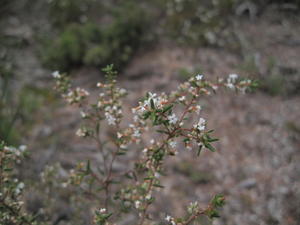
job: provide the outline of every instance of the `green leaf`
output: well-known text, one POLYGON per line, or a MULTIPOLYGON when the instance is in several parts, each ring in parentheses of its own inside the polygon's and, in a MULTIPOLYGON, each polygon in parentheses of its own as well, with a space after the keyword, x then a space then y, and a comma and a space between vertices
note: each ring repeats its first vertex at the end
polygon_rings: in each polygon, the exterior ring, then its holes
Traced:
POLYGON ((152 113, 148 111, 143 114, 143 118, 144 120, 148 119, 151 114, 152 113))
POLYGON ((206 215, 211 219, 212 219, 220 217, 219 213, 214 209, 212 209, 208 211, 207 210, 206 215))
POLYGON ((209 149, 210 151, 215 152, 216 150, 211 144, 207 143, 206 142, 205 147, 209 149))
POLYGON ((215 142, 220 140, 216 138, 211 138, 209 136, 207 140, 210 142, 215 142))
POLYGON ((164 188, 165 187, 159 184, 153 184, 153 186, 160 188, 164 188))
POLYGON ((155 109, 155 105, 153 99, 150 99, 151 108, 154 110, 155 109))
POLYGON ((162 112, 164 113, 167 112, 173 108, 173 105, 172 104, 164 107, 162 112))
POLYGON ((211 200, 211 204, 215 207, 223 207, 225 204, 225 199, 224 195, 220 194, 216 194, 218 195, 215 195, 213 199, 211 200))
POLYGON ((119 151, 118 150, 117 155, 125 155, 127 153, 124 151, 119 151))
POLYGON ((87 163, 86 168, 86 172, 87 174, 91 171, 90 166, 90 160, 88 160, 87 163))

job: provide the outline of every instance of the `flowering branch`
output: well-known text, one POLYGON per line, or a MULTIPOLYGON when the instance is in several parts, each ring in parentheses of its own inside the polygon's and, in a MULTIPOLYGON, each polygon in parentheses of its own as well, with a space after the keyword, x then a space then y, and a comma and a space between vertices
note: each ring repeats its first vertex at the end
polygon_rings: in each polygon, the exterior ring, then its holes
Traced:
MULTIPOLYGON (((151 216, 148 211, 149 207, 154 201, 154 191, 158 188, 163 188, 160 179, 160 174, 164 169, 164 161, 170 156, 175 156, 178 152, 176 147, 179 141, 189 150, 196 150, 197 156, 204 148, 213 152, 217 151, 212 144, 219 139, 212 137, 213 130, 207 129, 207 120, 199 116, 192 126, 188 121, 193 121, 194 115, 200 115, 202 108, 198 103, 201 96, 208 96, 222 88, 226 88, 244 93, 249 89, 256 87, 257 83, 247 79, 240 79, 236 74, 232 74, 226 79, 219 79, 215 82, 208 81, 200 74, 179 85, 178 89, 168 95, 164 93, 158 94, 149 92, 132 110, 134 122, 124 127, 120 125, 123 119, 122 104, 121 98, 126 96, 127 91, 116 86, 116 74, 111 64, 103 70, 106 74, 106 82, 96 84, 103 91, 99 95, 96 103, 88 104, 87 99, 89 93, 81 88, 71 89, 70 79, 58 72, 52 73, 56 80, 56 87, 69 104, 76 105, 82 110, 81 115, 86 124, 75 133, 79 136, 86 138, 90 137, 95 140, 102 156, 104 169, 101 174, 95 174, 89 163, 85 166, 81 166, 73 174, 73 178, 79 186, 87 176, 95 180, 105 192, 103 208, 95 213, 95 224, 106 225, 111 221, 117 221, 123 211, 136 211, 139 217, 137 225, 144 225, 151 216), (134 165, 136 167, 121 175, 134 179, 124 187, 111 186, 117 176, 113 174, 114 163, 121 158, 117 157, 127 154, 129 145, 133 148, 144 149, 134 165), (100 126, 103 121, 114 128, 116 135, 108 141, 102 142, 100 132, 100 126), (151 139, 149 147, 140 141, 146 132, 154 135, 159 134, 161 141, 151 139), (119 213, 115 204, 120 204, 119 213), (182 113, 178 116, 176 112, 180 109, 182 113), (110 208, 115 210, 111 213, 107 212, 110 208), (114 202, 112 196, 112 190, 114 190, 114 202)), ((166 217, 167 222, 173 225, 187 225, 203 214, 212 219, 218 216, 217 208, 223 207, 225 198, 221 195, 216 195, 208 206, 201 210, 195 202, 188 210, 190 215, 187 219, 181 218, 175 219, 169 216, 166 217)))

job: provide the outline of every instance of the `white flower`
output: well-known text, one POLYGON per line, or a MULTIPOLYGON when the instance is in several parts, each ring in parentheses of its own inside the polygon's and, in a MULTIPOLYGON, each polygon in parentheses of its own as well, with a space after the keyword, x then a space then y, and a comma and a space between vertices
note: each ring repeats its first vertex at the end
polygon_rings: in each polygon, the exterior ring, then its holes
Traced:
POLYGON ((151 194, 147 194, 145 198, 146 200, 150 200, 152 198, 151 194))
POLYGON ((172 115, 168 116, 169 123, 173 124, 177 124, 176 123, 178 120, 175 114, 173 113, 172 115))
POLYGON ((123 88, 122 87, 119 91, 120 94, 123 95, 127 93, 127 90, 123 88))
POLYGON ((190 151, 192 150, 192 149, 191 145, 186 145, 186 149, 190 151))
POLYGON ((175 148, 177 144, 175 141, 172 141, 168 144, 173 148, 175 148))
POLYGON ((142 203, 138 200, 136 201, 135 202, 135 206, 137 209, 140 208, 141 204, 142 203))
POLYGON ((133 118, 134 122, 138 122, 139 120, 139 118, 136 114, 133 118))
POLYGON ((59 72, 60 71, 54 71, 52 74, 53 77, 56 78, 61 78, 61 76, 59 72))
POLYGON ((22 152, 26 151, 27 147, 26 145, 21 145, 20 147, 19 145, 19 150, 22 152))
POLYGON ((218 87, 219 86, 215 85, 210 86, 212 87, 212 89, 216 91, 218 88, 218 87))
POLYGON ((121 144, 120 147, 122 149, 127 149, 127 145, 125 144, 121 144))
POLYGON ((119 140, 123 135, 119 132, 117 132, 117 136, 119 140))
POLYGON ((206 125, 206 120, 204 118, 200 118, 197 124, 194 125, 194 128, 200 130, 198 131, 203 131, 205 129, 206 125))
POLYGON ((116 118, 107 112, 106 111, 105 116, 107 120, 109 125, 115 125, 116 123, 116 118))
POLYGON ((226 83, 226 86, 231 89, 234 89, 235 86, 231 83, 226 83))
POLYGON ((85 97, 90 95, 90 93, 84 89, 82 88, 77 87, 76 90, 77 94, 82 97, 85 97))
POLYGON ((195 78, 197 79, 195 80, 199 80, 198 81, 203 79, 203 75, 202 74, 198 74, 195 78))
POLYGON ((156 98, 157 94, 155 93, 148 92, 149 98, 149 99, 153 99, 156 98))
POLYGON ((133 134, 131 135, 135 137, 140 137, 141 135, 140 131, 136 129, 135 129, 133 134))
POLYGON ((238 75, 236 74, 229 74, 228 80, 232 82, 229 83, 234 83, 238 77, 238 75))
POLYGON ((178 100, 182 102, 187 98, 185 96, 181 96, 178 100))
POLYGON ((106 212, 106 208, 102 208, 98 211, 101 213, 105 213, 106 212))
POLYGON ((202 108, 200 105, 195 106, 196 110, 194 111, 198 114, 199 114, 202 108))
POLYGON ((172 219, 173 218, 169 215, 168 214, 165 218, 166 221, 170 222, 172 219))
POLYGON ((24 183, 23 184, 22 182, 18 184, 15 190, 15 192, 18 196, 20 194, 22 190, 25 186, 24 183))
POLYGON ((87 117, 87 114, 85 112, 81 111, 80 114, 83 119, 87 117))
POLYGON ((161 175, 157 172, 155 172, 154 176, 157 178, 161 177, 159 176, 161 175))
POLYGON ((76 135, 80 137, 84 137, 87 136, 87 130, 83 128, 79 128, 76 132, 76 135))

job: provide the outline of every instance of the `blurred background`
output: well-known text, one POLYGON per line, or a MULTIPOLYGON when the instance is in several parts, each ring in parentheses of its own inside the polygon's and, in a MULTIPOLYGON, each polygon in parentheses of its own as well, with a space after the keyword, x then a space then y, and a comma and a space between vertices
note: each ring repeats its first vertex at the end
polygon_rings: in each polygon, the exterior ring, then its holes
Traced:
MULTIPOLYGON (((48 221, 52 224, 91 224, 91 205, 87 199, 80 201, 81 210, 77 211, 71 191, 60 188, 54 183, 40 182, 40 173, 46 169, 48 177, 55 176, 56 169, 62 176, 79 161, 88 158, 98 161, 94 146, 77 138, 75 132, 80 123, 80 116, 77 110, 66 106, 53 89, 52 71, 57 70, 68 73, 74 80, 75 85, 88 89, 92 95, 97 95, 96 82, 103 80, 102 66, 113 63, 120 73, 118 77, 119 85, 126 88, 130 93, 124 107, 134 107, 139 98, 148 91, 157 92, 167 92, 177 88, 178 84, 199 73, 210 79, 225 77, 231 72, 260 81, 260 86, 256 92, 248 95, 239 95, 226 93, 203 99, 204 116, 209 122, 209 127, 214 128, 220 140, 217 146, 217 153, 205 153, 198 158, 184 151, 180 152, 181 156, 167 163, 168 175, 163 183, 166 188, 160 193, 155 212, 181 214, 188 203, 197 200, 207 202, 214 193, 224 193, 227 198, 227 204, 222 213, 222 218, 213 223, 220 225, 300 225, 300 25, 300 0, 295 0, 150 0, 0 0, 0 138, 13 145, 27 144, 32 156, 20 167, 20 178, 24 179, 27 187, 25 197, 27 211, 38 214, 38 221, 48 221)), ((130 218, 122 224, 130 224, 130 218)))

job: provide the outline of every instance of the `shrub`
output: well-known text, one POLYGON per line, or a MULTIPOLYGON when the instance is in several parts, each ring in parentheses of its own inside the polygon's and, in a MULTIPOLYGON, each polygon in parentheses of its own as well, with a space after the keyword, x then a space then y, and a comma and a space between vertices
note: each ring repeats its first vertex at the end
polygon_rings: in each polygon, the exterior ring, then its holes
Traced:
POLYGON ((83 24, 75 23, 66 25, 64 29, 54 41, 50 40, 46 41, 41 52, 44 64, 48 67, 68 71, 75 66, 79 66, 83 65, 88 66, 102 66, 113 60, 118 68, 122 68, 128 62, 139 47, 147 42, 146 33, 150 23, 146 11, 137 4, 132 1, 127 1, 122 3, 115 9, 111 10, 110 14, 113 20, 106 26, 101 26, 97 23, 91 21, 83 24))
MULTIPOLYGON (((88 100, 89 92, 81 88, 72 88, 70 79, 66 76, 57 72, 52 73, 56 80, 56 88, 67 102, 78 107, 83 121, 81 128, 75 133, 80 137, 94 141, 102 158, 101 163, 94 164, 90 159, 85 163, 79 163, 77 167, 71 170, 68 181, 64 185, 65 187, 74 186, 87 196, 95 196, 91 198, 94 202, 91 208, 96 207, 94 219, 94 223, 100 225, 114 224, 122 220, 126 213, 131 213, 135 215, 135 224, 142 225, 153 219, 149 212, 149 207, 155 203, 155 192, 163 188, 161 180, 165 170, 165 161, 171 157, 181 157, 177 154, 179 149, 190 149, 192 154, 200 155, 201 150, 217 151, 212 144, 219 139, 213 138, 213 132, 204 118, 198 117, 193 125, 188 122, 193 120, 195 115, 199 115, 202 109, 199 103, 199 97, 210 95, 223 87, 243 92, 256 86, 256 83, 249 80, 239 79, 236 74, 232 74, 226 79, 219 79, 215 82, 208 81, 201 74, 190 78, 188 82, 181 84, 178 89, 170 94, 163 93, 160 95, 149 92, 144 96, 136 107, 132 108, 133 117, 132 123, 128 125, 124 124, 125 116, 122 110, 122 99, 127 93, 125 89, 117 87, 115 78, 117 74, 111 65, 102 70, 106 73, 106 83, 97 83, 97 86, 101 91, 97 100, 91 104, 88 100), (115 171, 115 164, 125 160, 126 153, 137 151, 135 162, 127 164, 128 168, 120 172, 115 171), (147 134, 154 138, 148 144, 142 137, 147 134), (106 136, 104 130, 107 125, 109 130, 114 132, 106 136)), ((200 216, 205 216, 211 219, 219 216, 218 209, 224 205, 225 199, 223 195, 217 195, 209 202, 207 207, 200 207, 198 202, 191 203, 187 208, 187 214, 182 217, 165 216, 166 224, 178 224, 185 225, 190 224, 200 216)))
POLYGON ((24 188, 24 183, 19 181, 16 177, 16 166, 26 155, 26 146, 21 146, 18 148, 7 146, 2 142, 0 144, 0 208, 0 224, 7 225, 11 224, 18 225, 35 225, 34 217, 26 213, 23 208, 24 203, 22 199, 22 192, 24 188))
POLYGON ((93 1, 91 0, 48 0, 50 21, 56 26, 62 28, 71 23, 75 22, 79 22, 86 13, 89 7, 93 1))
POLYGON ((223 37, 229 34, 225 29, 233 12, 233 6, 235 2, 234 0, 201 1, 195 0, 182 1, 170 0, 166 0, 167 7, 166 26, 170 35, 176 39, 181 42, 199 44, 199 43, 213 45, 224 45, 224 39, 220 37, 223 37))

